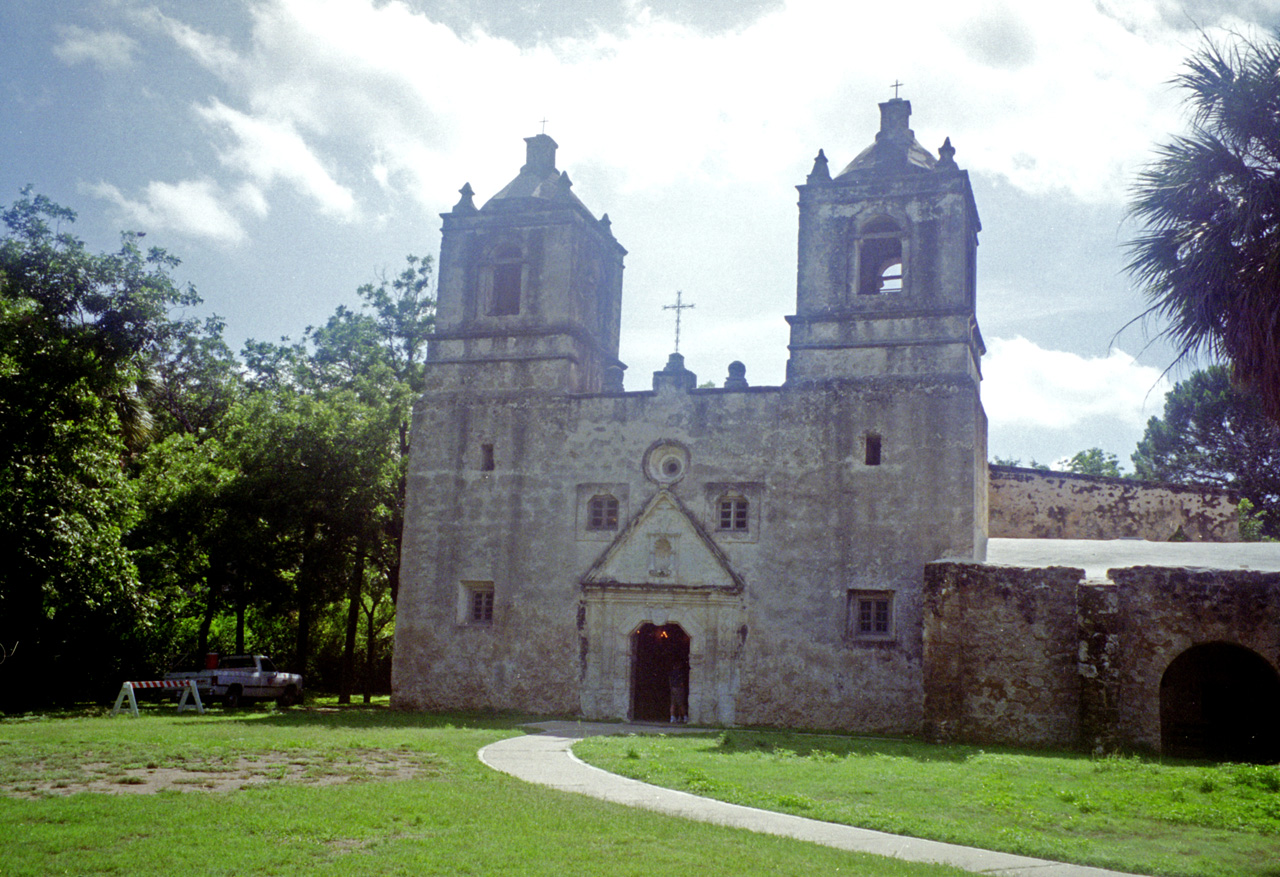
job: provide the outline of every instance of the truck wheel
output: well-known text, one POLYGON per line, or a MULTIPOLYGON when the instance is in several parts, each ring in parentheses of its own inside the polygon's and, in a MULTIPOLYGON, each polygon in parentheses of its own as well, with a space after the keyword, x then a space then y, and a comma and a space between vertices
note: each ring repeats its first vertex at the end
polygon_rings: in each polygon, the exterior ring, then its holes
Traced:
POLYGON ((297 704, 301 700, 298 690, 296 686, 290 685, 286 689, 277 699, 277 706, 286 707, 297 704))
POLYGON ((242 688, 237 685, 230 687, 223 699, 224 706, 229 709, 235 709, 242 705, 242 688))

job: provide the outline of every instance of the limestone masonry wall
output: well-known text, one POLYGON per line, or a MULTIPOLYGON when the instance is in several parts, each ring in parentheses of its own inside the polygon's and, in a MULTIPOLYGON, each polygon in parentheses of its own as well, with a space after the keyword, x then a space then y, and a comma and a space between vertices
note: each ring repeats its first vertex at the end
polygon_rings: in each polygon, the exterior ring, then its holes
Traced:
POLYGON ((1169 541, 1181 532, 1181 538, 1196 542, 1239 542, 1237 500, 1228 491, 1214 487, 1148 483, 1124 479, 993 465, 990 469, 989 530, 990 538, 1032 538, 1091 539, 1142 538, 1152 541, 1169 541))
POLYGON ((924 702, 926 734, 948 740, 1045 746, 1072 745, 1079 735, 1079 684, 1076 669, 1077 631, 1075 589, 1084 571, 1070 568, 1027 569, 954 563, 934 563, 926 566, 924 590, 924 702))
POLYGON ((1218 643, 1252 652, 1275 671, 1280 669, 1280 573, 1141 567, 1109 570, 1110 584, 1084 583, 1082 570, 1062 567, 1028 569, 969 563, 938 562, 926 566, 923 596, 924 731, 937 739, 971 742, 1112 749, 1118 747, 1161 750, 1161 685, 1171 664, 1194 647, 1218 643))

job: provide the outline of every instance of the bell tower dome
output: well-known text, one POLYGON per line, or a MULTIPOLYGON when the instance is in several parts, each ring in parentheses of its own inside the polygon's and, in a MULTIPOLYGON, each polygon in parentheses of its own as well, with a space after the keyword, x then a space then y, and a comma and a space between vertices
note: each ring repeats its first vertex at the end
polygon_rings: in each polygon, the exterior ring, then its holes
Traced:
POLYGON ((556 168, 556 142, 544 133, 526 139, 526 162, 515 178, 478 209, 469 183, 460 190, 462 198, 443 219, 436 332, 429 338, 427 387, 431 389, 506 390, 555 393, 600 393, 607 370, 625 367, 618 361, 624 248, 614 239, 607 214, 598 220, 574 194, 568 174, 556 168))

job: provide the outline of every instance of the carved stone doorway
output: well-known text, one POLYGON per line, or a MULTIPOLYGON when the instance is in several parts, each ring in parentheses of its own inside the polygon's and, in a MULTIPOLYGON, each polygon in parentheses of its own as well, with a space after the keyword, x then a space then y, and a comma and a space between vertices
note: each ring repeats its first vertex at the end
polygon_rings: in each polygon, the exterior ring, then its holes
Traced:
POLYGON ((1172 661, 1161 679, 1161 752, 1168 756, 1268 763, 1280 760, 1280 677, 1267 661, 1255 652, 1232 643, 1216 642, 1191 647, 1172 661))
POLYGON ((668 721, 670 713, 670 678, 672 670, 678 668, 686 681, 686 698, 688 689, 690 637, 679 624, 671 623, 660 626, 644 622, 632 633, 631 719, 635 721, 668 721))

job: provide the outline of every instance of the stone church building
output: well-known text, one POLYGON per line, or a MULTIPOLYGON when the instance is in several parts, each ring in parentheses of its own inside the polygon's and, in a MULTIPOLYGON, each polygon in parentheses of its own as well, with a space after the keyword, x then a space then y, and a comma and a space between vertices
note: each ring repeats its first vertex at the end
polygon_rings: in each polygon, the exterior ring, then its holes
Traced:
MULTIPOLYGON (((597 719, 668 720, 673 688, 685 688, 690 722, 840 728, 866 733, 905 733, 1071 745, 1094 738, 1160 746, 1160 727, 1122 728, 1111 701, 1124 686, 1086 691, 1076 659, 1084 570, 1031 570, 987 565, 987 425, 980 398, 982 339, 974 313, 979 218, 966 172, 957 166, 949 140, 935 154, 920 146, 909 126, 910 103, 896 98, 883 103, 876 140, 842 169, 832 171, 821 151, 799 192, 798 281, 784 385, 750 386, 739 363, 729 364, 723 387, 701 390, 677 353, 644 389, 625 389, 618 358, 624 247, 574 194, 547 135, 527 138, 527 161, 509 184, 478 208, 469 185, 443 223, 436 330, 429 343, 426 391, 415 410, 393 674, 393 704, 403 708, 503 708, 597 719), (992 677, 1030 660, 1046 683, 1029 696, 1010 684, 1008 697, 1029 702, 991 722, 992 677), (1039 644, 1050 615, 1054 648, 1003 661, 999 619, 1039 644), (1039 608, 1016 590, 1053 596, 1039 608)), ((1280 658, 1280 583, 1270 584, 1258 643, 1272 678, 1280 658)))

